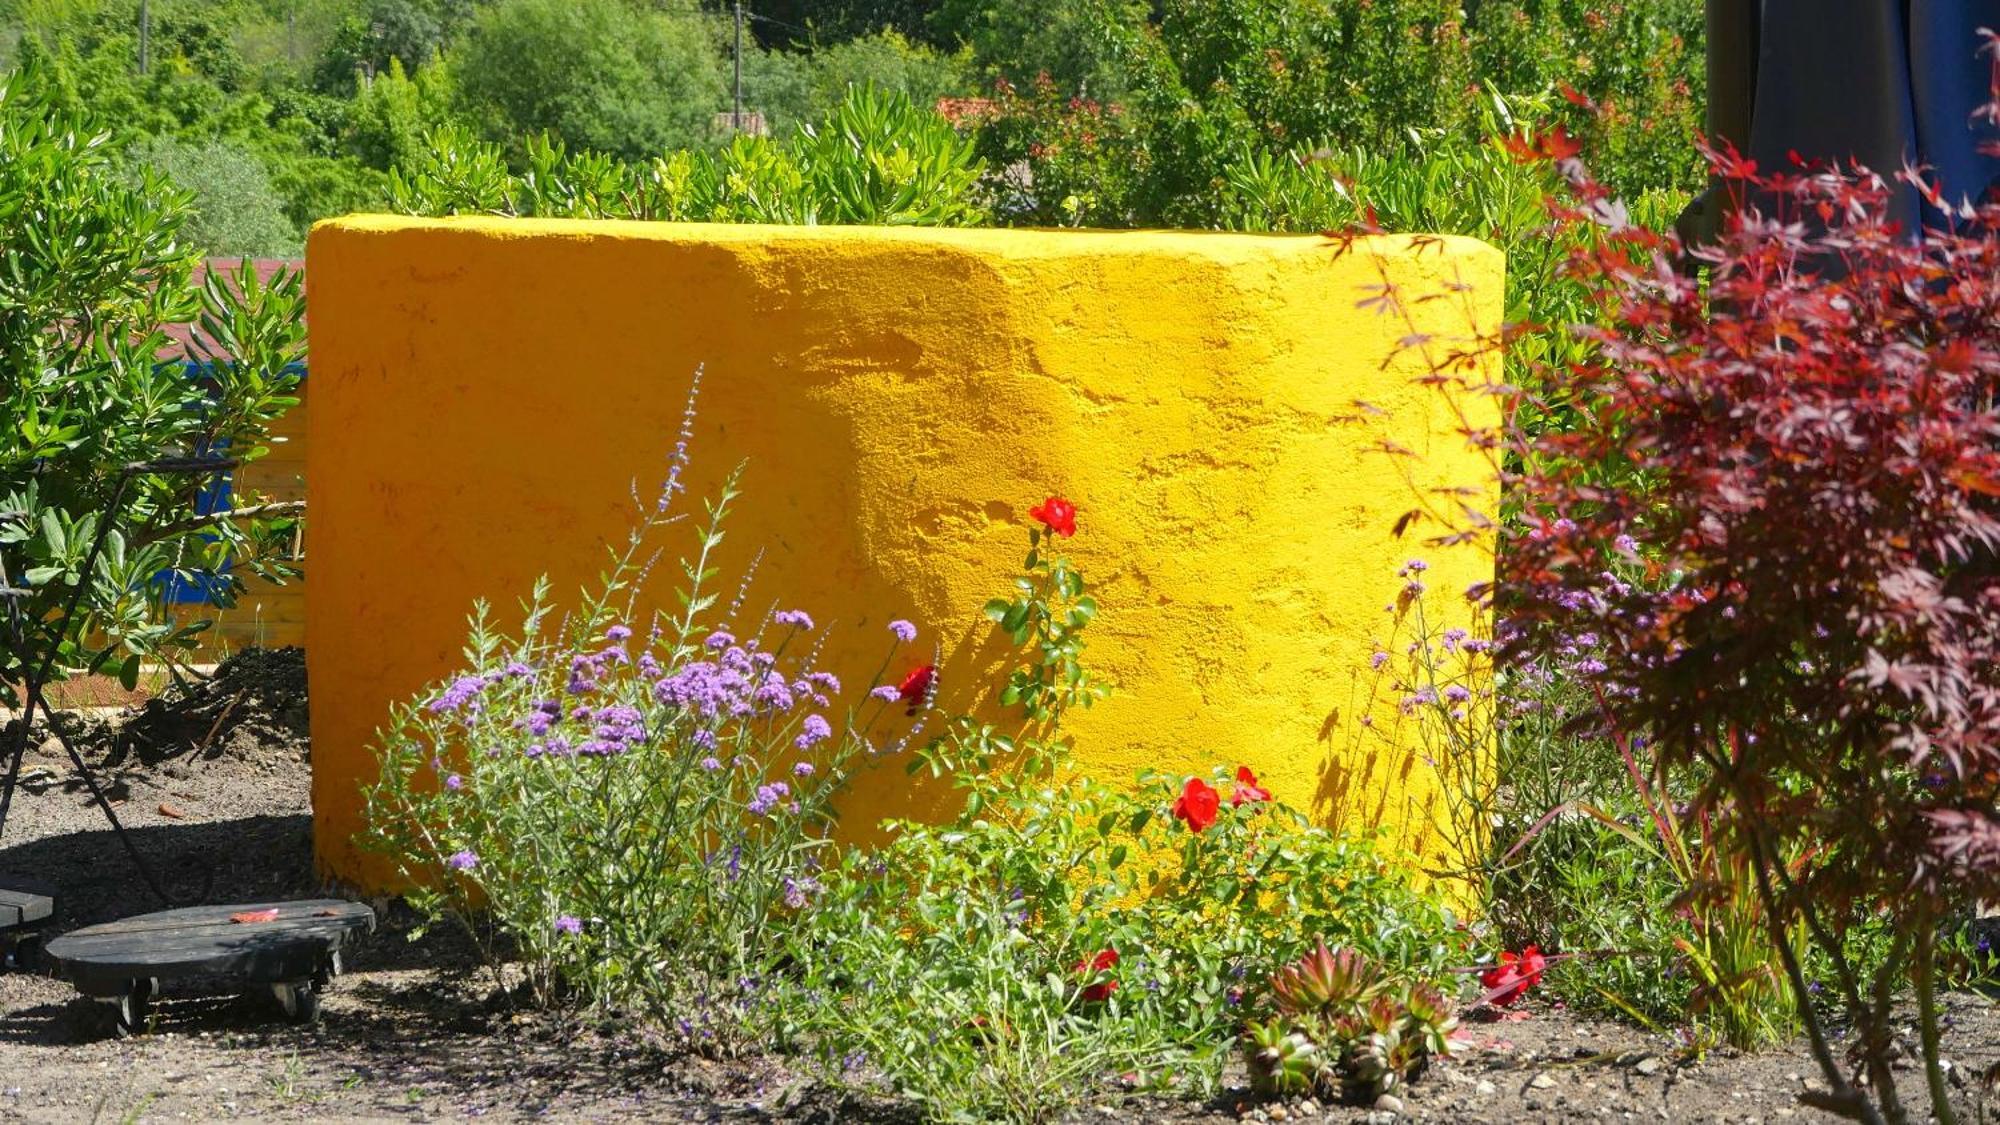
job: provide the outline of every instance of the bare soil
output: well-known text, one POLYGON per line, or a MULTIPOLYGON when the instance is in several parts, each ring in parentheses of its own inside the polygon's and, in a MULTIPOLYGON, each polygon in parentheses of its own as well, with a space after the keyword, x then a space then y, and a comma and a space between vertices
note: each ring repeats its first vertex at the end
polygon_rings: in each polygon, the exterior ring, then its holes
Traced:
MULTIPOLYGON (((640 1029, 588 1025, 510 1010, 478 971, 469 946, 447 931, 407 941, 413 920, 399 905, 378 903, 379 931, 353 952, 315 1027, 287 1026, 266 994, 243 995, 230 980, 171 981, 147 1035, 107 1039, 91 1007, 60 980, 20 973, 0 975, 0 1121, 44 1122, 206 1120, 241 1117, 341 1121, 401 1121, 449 1118, 678 1121, 912 1121, 907 1108, 853 1100, 809 1082, 776 1059, 719 1062, 665 1053, 640 1029)), ((233 902, 328 893, 312 876, 304 668, 296 650, 245 653, 222 666, 212 681, 155 700, 107 721, 77 717, 70 728, 103 778, 132 839, 177 902, 233 902)), ((1718 1050, 1693 1063, 1671 1041, 1622 1024, 1583 1019, 1558 1007, 1540 1007, 1518 1022, 1471 1024, 1466 1048, 1403 1092, 1403 1117, 1434 1122, 1612 1121, 1801 1122, 1827 1119, 1796 1101, 1817 1075, 1801 1046, 1748 1056, 1718 1050)), ((54 740, 38 731, 0 848, 0 883, 23 874, 60 890, 59 916, 50 934, 157 906, 54 740)), ((1205 1104, 1160 1099, 1112 1100, 1076 1114, 1077 1121, 1391 1121, 1395 1116, 1372 1108, 1258 1103, 1236 1075, 1223 1095, 1205 1104)), ((1947 1046, 1963 1120, 2000 1120, 1984 1077, 2000 1064, 2000 1014, 1986 996, 1952 995, 1947 1046)), ((1907 1095, 1922 1103, 1921 1073, 1910 1070, 1907 1095)))

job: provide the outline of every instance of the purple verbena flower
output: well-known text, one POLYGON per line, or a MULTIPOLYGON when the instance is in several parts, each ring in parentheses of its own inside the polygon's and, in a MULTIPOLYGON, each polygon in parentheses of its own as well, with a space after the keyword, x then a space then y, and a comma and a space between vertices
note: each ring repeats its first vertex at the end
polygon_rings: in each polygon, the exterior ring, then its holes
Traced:
POLYGON ((554 927, 557 932, 570 935, 581 934, 583 926, 582 921, 573 915, 562 914, 555 920, 554 927))
POLYGON ((457 791, 462 789, 464 785, 464 779, 459 775, 455 773, 446 777, 443 783, 445 788, 453 791, 457 791))
POLYGON ((705 639, 704 643, 708 648, 718 650, 728 648, 735 644, 736 638, 728 632, 719 630, 712 633, 705 639))
POLYGON ((907 620, 899 619, 890 621, 888 628, 898 641, 906 643, 914 641, 918 632, 916 626, 907 620))
POLYGON ((883 684, 872 689, 869 696, 887 702, 896 702, 900 697, 900 692, 898 686, 891 684, 883 684))
POLYGON ((754 692, 752 698, 754 703, 769 711, 789 711, 793 705, 794 700, 791 690, 784 677, 775 671, 767 672, 762 682, 754 692))
POLYGON ((607 628, 604 635, 606 640, 615 643, 621 643, 629 639, 632 635, 632 630, 624 624, 614 624, 607 628))
POLYGON ((815 768, 813 764, 809 762, 798 762, 793 768, 794 775, 800 777, 811 777, 815 772, 815 768))
POLYGON ((756 815, 766 815, 790 794, 789 786, 781 781, 759 786, 754 797, 747 807, 750 812, 756 815))
POLYGON ((825 740, 831 736, 832 732, 831 726, 823 716, 816 714, 809 714, 803 722, 800 733, 794 742, 799 749, 805 749, 825 740))
POLYGON ((805 631, 811 631, 814 627, 813 619, 804 610, 785 610, 776 612, 772 619, 777 625, 790 627, 805 631))
POLYGON ((712 772, 720 770, 722 767, 720 760, 712 756, 707 756, 702 759, 699 764, 706 771, 712 772))
POLYGON ((474 699, 488 684, 481 676, 468 675, 459 677, 426 706, 431 713, 445 713, 458 710, 474 699))
POLYGON ((446 865, 453 870, 462 871, 468 871, 476 867, 479 862, 479 856, 469 848, 457 852, 447 858, 446 865))

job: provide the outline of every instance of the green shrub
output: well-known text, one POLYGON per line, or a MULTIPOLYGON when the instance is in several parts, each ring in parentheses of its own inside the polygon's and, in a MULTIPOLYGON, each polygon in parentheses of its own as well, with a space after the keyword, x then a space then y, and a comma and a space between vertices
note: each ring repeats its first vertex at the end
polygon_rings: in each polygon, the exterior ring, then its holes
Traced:
MULTIPOLYGON (((0 539, 15 585, 29 589, 22 616, 48 632, 29 643, 55 652, 58 669, 114 670, 132 684, 142 661, 191 644, 201 626, 171 621, 161 598, 168 574, 228 605, 247 574, 286 575, 295 515, 197 514, 196 497, 214 478, 126 468, 226 451, 245 461, 261 456, 269 423, 292 404, 304 336, 299 278, 282 273, 265 285, 251 272, 193 282, 201 251, 187 235, 194 199, 148 168, 129 175, 115 163, 109 136, 29 71, 0 80, 0 245, 7 246, 7 269, 0 272, 0 394, 9 423, 0 434, 0 539), (204 337, 189 359, 216 361, 201 380, 159 357, 169 342, 163 326, 196 321, 204 337), (89 546, 105 520, 110 526, 104 553, 89 561, 89 546)), ((8 653, 0 685, 22 682, 22 653, 8 653)))
POLYGON ((570 146, 638 159, 662 150, 705 144, 712 135, 713 115, 728 106, 714 28, 700 21, 651 12, 619 0, 501 0, 480 12, 453 60, 465 113, 490 136, 511 146, 546 130, 570 146))
POLYGON ((248 151, 227 141, 187 142, 161 136, 135 146, 125 154, 130 167, 151 169, 193 194, 193 204, 183 233, 208 256, 291 257, 301 252, 301 238, 262 164, 248 151))
POLYGON ((947 55, 911 42, 893 31, 885 31, 821 47, 810 55, 815 111, 838 105, 851 87, 870 87, 902 94, 918 107, 929 109, 942 97, 966 93, 973 85, 968 54, 947 55))
POLYGON ((971 145, 933 112, 912 105, 905 96, 863 89, 851 90, 843 103, 782 141, 741 135, 721 151, 680 150, 635 167, 598 153, 571 153, 541 137, 529 142, 524 175, 511 175, 499 147, 475 141, 463 130, 451 126, 434 134, 418 163, 392 174, 393 209, 408 214, 488 213, 593 218, 786 223, 866 223, 886 225, 973 225, 984 216, 973 191, 980 173, 971 145))
MULTIPOLYGON (((1108 1077, 1134 1072, 1140 1086, 1199 1097, 1214 1092, 1239 1028, 1268 1003, 1263 981, 1319 939, 1358 948, 1431 979, 1468 954, 1445 908, 1410 889, 1406 878, 1361 841, 1344 839, 1269 801, 1223 802, 1213 823, 1196 833, 1169 813, 1184 780, 1151 776, 1136 791, 1063 776, 1052 782, 1023 774, 996 783, 975 811, 943 826, 897 823, 893 841, 878 852, 853 854, 825 879, 828 891, 799 956, 812 964, 795 1032, 818 1046, 828 1077, 886 1088, 919 1104, 932 1119, 1040 1120, 1101 1093, 1108 1077), (864 1057, 871 1079, 854 1073, 864 1057)), ((1217 775, 1218 792, 1228 795, 1236 782, 1217 775)))

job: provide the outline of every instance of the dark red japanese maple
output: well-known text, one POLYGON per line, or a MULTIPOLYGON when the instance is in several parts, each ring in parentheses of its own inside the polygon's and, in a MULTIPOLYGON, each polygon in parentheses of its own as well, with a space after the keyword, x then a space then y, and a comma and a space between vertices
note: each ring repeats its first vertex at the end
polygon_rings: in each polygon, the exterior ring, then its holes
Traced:
POLYGON ((1489 448, 1512 449, 1508 493, 1524 512, 1502 551, 1501 600, 1521 650, 1584 628, 1604 639, 1606 668, 1594 687, 1617 727, 1650 735, 1663 768, 1691 766, 1702 781, 1688 815, 1713 820, 1750 859, 1776 932, 1805 934, 1833 958, 1833 990, 1860 1032, 1867 1090, 1834 1057, 1804 997, 1808 987, 1794 950, 1777 943, 1831 1087, 1823 1104, 1860 1120, 1899 1120, 1890 1048, 1895 1018, 1879 1000, 1908 985, 1918 1002, 1934 1092, 1942 1092, 1933 993, 1939 929, 1983 900, 2000 898, 2000 397, 2000 206, 1991 198, 1966 204, 1914 169, 1887 179, 1853 167, 1760 168, 1734 153, 1715 153, 1712 168, 1737 205, 1715 245, 1692 247, 1632 224, 1561 136, 1514 142, 1519 157, 1552 161, 1571 186, 1555 222, 1584 237, 1571 270, 1601 302, 1589 361, 1541 375, 1550 399, 1573 405, 1573 427, 1485 437, 1489 448), (1893 917, 1900 939, 1878 971, 1839 957, 1846 932, 1872 917, 1893 917), (1892 200, 1910 191, 1931 202, 1932 229, 1904 229, 1890 219, 1892 200))

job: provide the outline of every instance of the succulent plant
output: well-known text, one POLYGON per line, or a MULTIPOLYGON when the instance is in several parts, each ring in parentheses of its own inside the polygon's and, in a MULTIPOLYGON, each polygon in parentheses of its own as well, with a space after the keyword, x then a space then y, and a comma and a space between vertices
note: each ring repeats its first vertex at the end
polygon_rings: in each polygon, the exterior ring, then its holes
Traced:
POLYGON ((1253 1023, 1245 1030, 1242 1046, 1254 1091, 1268 1096, 1288 1096, 1309 1094, 1321 1089, 1328 1078, 1329 1061, 1312 1038, 1294 1028, 1281 1016, 1262 1023, 1253 1023))
POLYGON ((1458 1019, 1449 998, 1437 987, 1418 983, 1410 988, 1405 1001, 1406 1019, 1411 1036, 1429 1056, 1444 1057, 1451 1053, 1450 1035, 1458 1029, 1458 1019))
POLYGON ((1332 950, 1321 942, 1311 953, 1278 971, 1270 982, 1279 1014, 1262 1024, 1252 1023, 1241 1040, 1254 1088, 1265 1095, 1287 1096, 1308 1093, 1366 1104, 1418 1077, 1432 1058, 1447 1055, 1457 1019, 1449 996, 1434 985, 1395 978, 1352 949, 1332 950))
POLYGON ((1346 1095, 1352 1101, 1367 1102, 1391 1092, 1401 1084, 1409 1055, 1398 1027, 1393 1026, 1386 1030, 1372 1032, 1351 1044, 1344 1060, 1346 1095))
POLYGON ((1336 1018, 1363 1007, 1380 992, 1386 983, 1381 972, 1365 956, 1351 949, 1330 950, 1322 940, 1311 953, 1278 971, 1273 980, 1272 987, 1279 1010, 1286 1015, 1336 1018))

